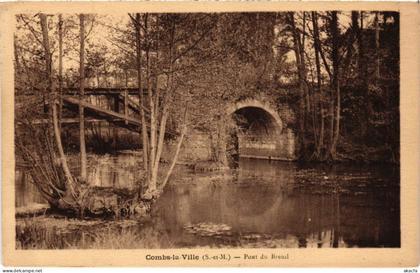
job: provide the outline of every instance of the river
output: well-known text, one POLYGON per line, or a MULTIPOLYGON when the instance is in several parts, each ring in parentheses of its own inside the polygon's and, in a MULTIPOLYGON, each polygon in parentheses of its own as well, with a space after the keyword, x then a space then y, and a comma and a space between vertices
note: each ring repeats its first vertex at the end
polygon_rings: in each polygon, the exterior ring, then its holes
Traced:
MULTIPOLYGON (((153 207, 151 216, 146 219, 102 220, 83 221, 45 216, 17 219, 17 248, 114 248, 247 247, 304 247, 311 248, 340 247, 400 247, 400 196, 399 169, 392 165, 344 164, 329 165, 313 164, 304 165, 293 162, 241 159, 238 168, 231 171, 209 172, 197 172, 183 165, 177 166, 173 177, 162 195, 153 207)), ((140 164, 138 155, 122 153, 117 155, 91 156, 88 181, 95 186, 132 187, 138 182, 140 164)), ((18 170, 16 174, 16 206, 21 207, 43 202, 24 170, 18 170)))

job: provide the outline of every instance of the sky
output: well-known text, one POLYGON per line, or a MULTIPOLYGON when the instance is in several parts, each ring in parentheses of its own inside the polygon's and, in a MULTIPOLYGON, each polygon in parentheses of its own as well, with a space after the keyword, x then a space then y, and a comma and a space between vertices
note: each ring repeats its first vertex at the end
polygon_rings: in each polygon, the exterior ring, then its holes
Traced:
MULTIPOLYGON (((105 59, 110 60, 116 57, 118 52, 122 52, 120 48, 111 42, 118 29, 124 29, 130 21, 128 14, 105 14, 87 15, 85 26, 87 35, 86 51, 92 51, 102 46, 106 48, 105 59)), ((63 18, 65 23, 65 29, 69 29, 64 38, 64 46, 65 54, 63 60, 63 68, 65 72, 72 70, 77 72, 79 65, 79 22, 77 14, 63 14, 63 18)), ((49 15, 50 41, 56 41, 58 38, 57 30, 58 14, 49 15)), ((339 21, 342 31, 350 25, 351 21, 349 12, 339 14, 339 21)), ((32 15, 28 17, 34 21, 30 23, 36 31, 40 41, 41 39, 39 21, 38 17, 32 15)), ((26 26, 16 32, 16 36, 20 37, 25 34, 33 39, 33 43, 37 43, 32 34, 26 26)), ((54 68, 58 70, 58 48, 57 41, 54 45, 53 58, 55 59, 54 68)), ((287 62, 295 62, 294 51, 289 51, 286 55, 287 62)), ((373 19, 373 14, 364 20, 368 23, 372 23, 373 19)), ((308 22, 308 28, 313 27, 308 22)), ((308 42, 307 46, 312 46, 308 42)), ((41 48, 39 43, 37 47, 41 48)), ((308 48, 308 52, 312 49, 308 48)))

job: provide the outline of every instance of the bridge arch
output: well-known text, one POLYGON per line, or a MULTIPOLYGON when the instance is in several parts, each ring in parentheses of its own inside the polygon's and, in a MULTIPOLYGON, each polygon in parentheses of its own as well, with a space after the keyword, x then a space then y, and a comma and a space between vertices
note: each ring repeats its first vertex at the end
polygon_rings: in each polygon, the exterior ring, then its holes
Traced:
POLYGON ((271 159, 286 160, 295 160, 295 137, 293 132, 283 120, 276 109, 269 103, 262 100, 254 99, 246 99, 231 104, 227 106, 225 112, 227 117, 234 117, 238 130, 236 131, 237 145, 237 152, 240 157, 271 159))
MULTIPOLYGON (((272 106, 259 100, 255 99, 248 99, 246 100, 240 101, 229 105, 226 110, 227 117, 228 116, 230 116, 242 110, 243 111, 249 110, 252 111, 251 109, 259 109, 260 113, 262 111, 268 114, 267 118, 271 118, 274 121, 276 133, 280 134, 283 128, 283 122, 278 113, 272 106)), ((255 110, 254 113, 256 112, 255 110)))

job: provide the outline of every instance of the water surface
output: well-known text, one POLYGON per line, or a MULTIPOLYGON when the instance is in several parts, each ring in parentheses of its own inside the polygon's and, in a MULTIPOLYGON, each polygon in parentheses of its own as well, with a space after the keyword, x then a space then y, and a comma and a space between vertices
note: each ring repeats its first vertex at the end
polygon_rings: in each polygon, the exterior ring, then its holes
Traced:
MULTIPOLYGON (((89 225, 90 229, 76 229, 70 232, 69 240, 80 240, 83 236, 83 246, 79 241, 71 243, 81 248, 116 247, 108 244, 112 239, 105 237, 100 237, 104 244, 97 244, 98 238, 115 226, 119 226, 116 235, 121 237, 118 243, 121 248, 154 247, 160 248, 177 247, 380 247, 400 247, 399 178, 399 170, 392 165, 359 165, 341 164, 333 166, 319 165, 301 165, 296 163, 261 160, 241 159, 237 170, 226 172, 196 172, 184 166, 178 166, 172 179, 159 199, 154 206, 151 217, 146 221, 130 220, 130 225, 126 225, 128 220, 102 222, 98 225, 89 225), (86 236, 91 236, 90 243, 86 243, 86 236), (148 243, 133 242, 147 239, 148 243), (126 236, 127 244, 121 243, 126 236)), ((96 186, 133 187, 139 183, 140 167, 139 156, 127 154, 114 156, 94 156, 88 178, 91 184, 96 186)), ((24 206, 34 202, 38 203, 42 201, 24 171, 18 171, 16 178, 16 206, 24 206)))

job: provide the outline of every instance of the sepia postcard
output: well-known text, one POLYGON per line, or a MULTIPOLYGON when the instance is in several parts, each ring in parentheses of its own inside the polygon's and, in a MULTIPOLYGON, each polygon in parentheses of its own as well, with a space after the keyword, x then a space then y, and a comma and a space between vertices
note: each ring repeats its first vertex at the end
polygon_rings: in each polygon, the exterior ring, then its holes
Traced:
POLYGON ((419 263, 419 71, 419 5, 415 3, 319 2, 231 2, 105 2, 29 3, 0 4, 0 36, 2 143, 2 253, 4 266, 86 266, 327 267, 417 267, 419 263))

